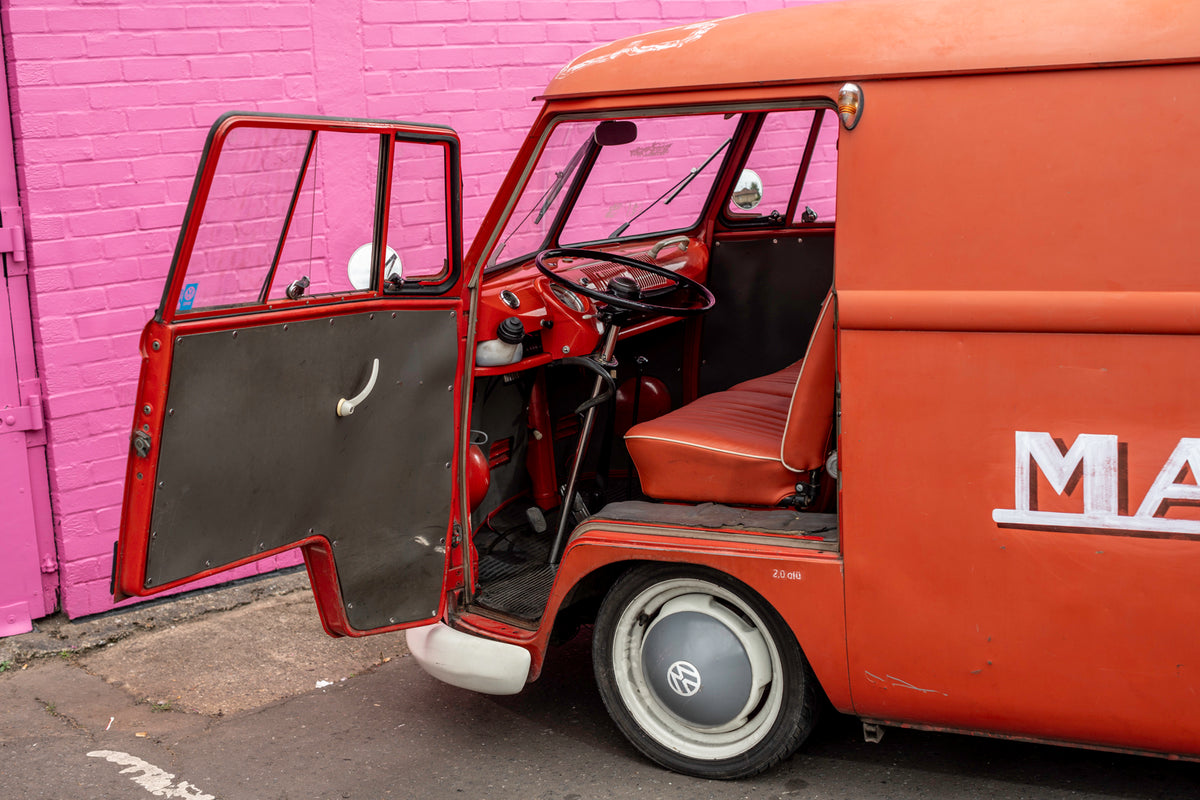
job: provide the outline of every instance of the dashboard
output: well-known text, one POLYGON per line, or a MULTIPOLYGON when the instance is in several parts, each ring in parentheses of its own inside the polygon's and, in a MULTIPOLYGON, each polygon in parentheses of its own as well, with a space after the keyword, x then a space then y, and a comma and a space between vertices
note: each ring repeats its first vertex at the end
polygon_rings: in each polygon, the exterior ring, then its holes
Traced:
MULTIPOLYGON (((480 366, 477 374, 497 374, 528 369, 558 358, 587 355, 596 349, 604 329, 597 315, 597 305, 589 298, 551 280, 538 271, 530 258, 529 262, 485 279, 479 298, 476 338, 481 347, 498 338, 500 327, 510 316, 518 319, 525 334, 520 353, 513 362, 502 366, 480 366)), ((700 282, 705 281, 709 249, 698 239, 675 236, 655 242, 644 242, 603 248, 607 252, 650 263, 700 282)), ((642 291, 651 294, 671 286, 670 279, 608 262, 563 256, 547 263, 550 268, 570 281, 604 292, 611 280, 620 276, 632 279, 642 291)), ((636 318, 621 333, 621 339, 680 320, 671 317, 645 316, 636 318)))

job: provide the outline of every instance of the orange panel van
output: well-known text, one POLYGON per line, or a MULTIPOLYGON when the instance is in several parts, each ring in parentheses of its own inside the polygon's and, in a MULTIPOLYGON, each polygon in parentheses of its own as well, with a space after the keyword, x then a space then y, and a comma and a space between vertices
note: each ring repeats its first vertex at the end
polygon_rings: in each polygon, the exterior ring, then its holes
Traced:
POLYGON ((152 594, 293 547, 302 549, 325 628, 337 637, 408 628, 413 655, 435 677, 478 692, 515 693, 538 676, 554 642, 590 625, 597 683, 614 720, 638 750, 669 769, 717 779, 751 775, 787 757, 806 739, 823 698, 877 737, 884 726, 908 726, 1191 758, 1200 756, 1200 419, 1190 367, 1200 363, 1200 155, 1200 5, 1163 0, 866 2, 805 6, 674 28, 599 46, 562 68, 471 246, 462 252, 459 140, 450 128, 392 121, 229 113, 211 128, 161 304, 146 329, 113 591, 118 597, 152 594))

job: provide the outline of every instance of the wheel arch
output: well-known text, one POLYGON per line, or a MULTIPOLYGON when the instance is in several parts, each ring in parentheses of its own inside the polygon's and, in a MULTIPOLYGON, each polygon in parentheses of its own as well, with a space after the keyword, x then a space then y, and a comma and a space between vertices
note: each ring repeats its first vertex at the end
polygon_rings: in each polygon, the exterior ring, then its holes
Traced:
POLYGON ((852 712, 846 647, 842 561, 839 554, 773 546, 749 547, 744 543, 714 539, 700 541, 678 539, 640 532, 636 538, 623 533, 615 540, 611 533, 594 528, 576 535, 565 550, 559 571, 558 584, 553 591, 541 629, 539 653, 531 680, 539 675, 545 647, 556 633, 560 635, 576 624, 591 624, 604 596, 623 573, 643 565, 668 564, 709 569, 742 585, 776 611, 792 634, 813 671, 819 689, 839 712, 852 712), (782 580, 771 577, 777 573, 790 574, 797 569, 805 569, 808 580, 782 580))

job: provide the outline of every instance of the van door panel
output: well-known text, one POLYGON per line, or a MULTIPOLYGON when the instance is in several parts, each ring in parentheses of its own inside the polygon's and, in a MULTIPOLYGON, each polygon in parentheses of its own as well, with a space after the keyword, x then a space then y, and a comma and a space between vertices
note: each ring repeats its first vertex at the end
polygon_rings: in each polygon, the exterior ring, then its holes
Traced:
POLYGON ((217 120, 209 133, 160 307, 141 338, 142 363, 126 481, 120 538, 114 557, 113 590, 117 598, 158 593, 298 546, 303 550, 324 624, 330 633, 353 635, 425 622, 440 615, 457 492, 453 478, 460 403, 455 398, 465 345, 461 271, 461 190, 458 140, 449 128, 374 120, 231 113, 217 120), (357 403, 350 414, 342 402, 352 397, 357 403))
POLYGON ((454 409, 446 389, 454 383, 458 346, 455 318, 448 309, 328 317, 177 336, 168 395, 146 561, 145 587, 158 586, 317 536, 330 540, 349 621, 358 630, 428 617, 441 585, 447 522, 450 517, 454 409), (358 393, 367 384, 373 358, 380 360, 377 385, 349 417, 336 415, 338 400, 358 393), (380 569, 380 553, 387 553, 392 568, 380 569))

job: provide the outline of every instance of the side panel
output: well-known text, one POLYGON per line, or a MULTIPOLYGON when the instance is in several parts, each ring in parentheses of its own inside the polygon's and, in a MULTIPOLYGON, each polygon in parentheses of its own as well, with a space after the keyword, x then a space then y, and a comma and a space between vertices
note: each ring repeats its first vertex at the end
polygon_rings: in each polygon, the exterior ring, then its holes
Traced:
MULTIPOLYGON (((843 508, 851 678, 856 712, 866 716, 1195 754, 1200 737, 1200 650, 1197 576, 1200 572, 1200 520, 1185 538, 1095 529, 1082 512, 1101 499, 1083 471, 1096 472, 1096 463, 1078 464, 1061 498, 1046 478, 1057 459, 1031 470, 1028 489, 1016 478, 1022 465, 1015 446, 1016 431, 1045 432, 1069 449, 1081 434, 1112 435, 1120 444, 1111 479, 1120 517, 1132 516, 1183 436, 1200 434, 1194 395, 1162 380, 1200 357, 1200 337, 853 332, 843 335, 843 508), (1073 528, 999 524, 994 512, 1022 507, 1078 514, 1073 528), (880 396, 888 397, 886 414, 875 407, 880 396)), ((1196 508, 1174 507, 1167 517, 1197 520, 1196 508)))
POLYGON ((1185 209, 1200 195, 1200 166, 1193 146, 1200 134, 1200 69, 1182 66, 911 80, 867 85, 864 122, 840 141, 838 273, 842 406, 840 452, 850 680, 856 713, 872 718, 1177 753, 1200 753, 1199 675, 1200 519, 1189 441, 1200 435, 1195 365, 1200 357, 1200 325, 1186 293, 1199 291, 1200 227, 1185 209), (1138 514, 1148 492, 1165 500, 1138 514))

